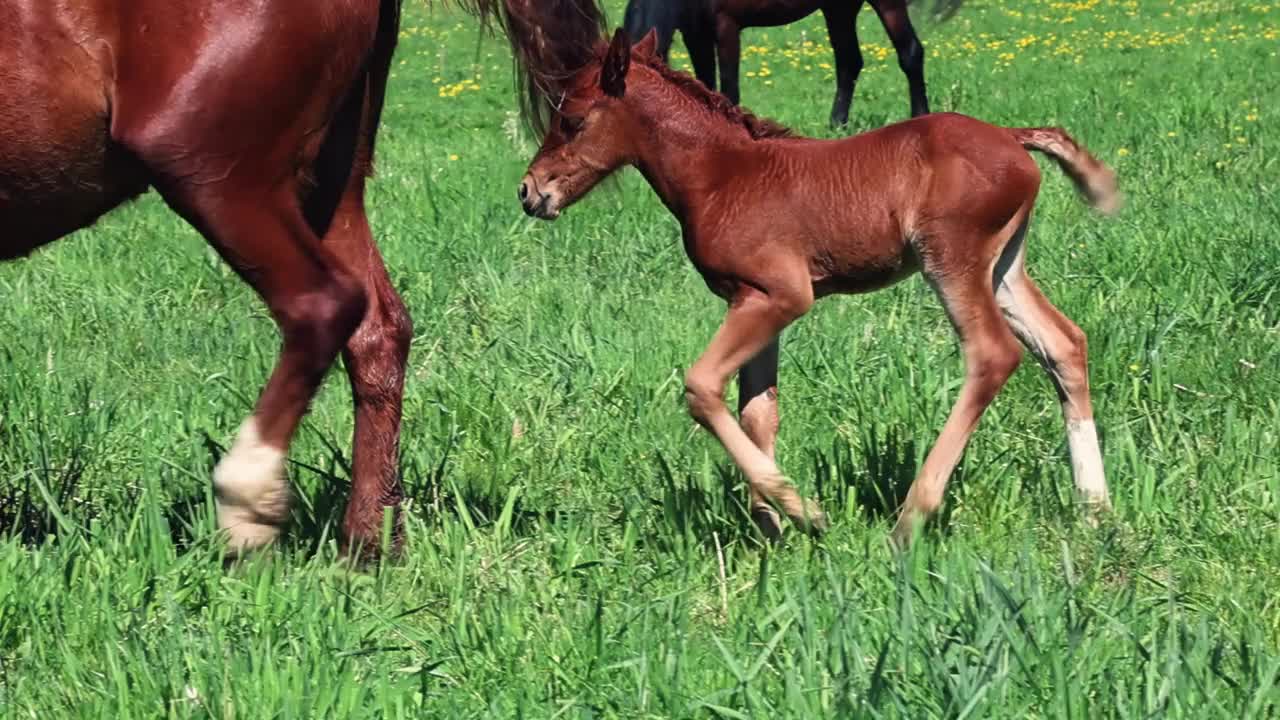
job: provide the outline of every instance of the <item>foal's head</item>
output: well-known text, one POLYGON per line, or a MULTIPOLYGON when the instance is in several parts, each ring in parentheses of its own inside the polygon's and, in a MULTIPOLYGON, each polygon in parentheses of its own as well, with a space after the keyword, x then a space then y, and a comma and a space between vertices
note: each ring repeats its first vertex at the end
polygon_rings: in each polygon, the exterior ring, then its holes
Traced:
POLYGON ((606 50, 579 70, 567 85, 562 101, 553 114, 541 147, 531 163, 518 191, 525 213, 545 219, 555 219, 562 210, 575 202, 611 173, 634 160, 637 154, 637 143, 642 141, 643 131, 638 118, 623 99, 633 53, 646 60, 655 54, 656 36, 652 30, 633 48, 627 33, 619 28, 606 50))

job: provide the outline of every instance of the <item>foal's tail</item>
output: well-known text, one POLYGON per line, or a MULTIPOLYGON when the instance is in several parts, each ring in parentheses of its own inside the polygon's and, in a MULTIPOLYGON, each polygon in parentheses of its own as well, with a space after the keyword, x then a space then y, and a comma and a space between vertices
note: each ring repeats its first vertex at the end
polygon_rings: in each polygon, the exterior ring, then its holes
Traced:
POLYGON ((1112 215, 1122 207, 1124 198, 1118 187, 1115 172, 1093 156, 1061 128, 1008 128, 1014 137, 1025 149, 1042 152, 1052 158, 1073 182, 1077 189, 1089 204, 1103 214, 1112 215))

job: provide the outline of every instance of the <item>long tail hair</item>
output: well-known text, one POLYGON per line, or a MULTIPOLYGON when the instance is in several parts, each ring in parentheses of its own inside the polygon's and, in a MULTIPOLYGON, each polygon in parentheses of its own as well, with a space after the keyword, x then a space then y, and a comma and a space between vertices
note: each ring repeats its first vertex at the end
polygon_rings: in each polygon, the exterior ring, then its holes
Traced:
POLYGON ((1104 214, 1113 215, 1123 206, 1123 196, 1119 189, 1114 171, 1091 154, 1073 138, 1060 128, 1007 128, 1013 136, 1026 149, 1040 152, 1052 158, 1072 181, 1086 202, 1104 214))
POLYGON ((605 15, 597 0, 454 0, 457 4, 478 17, 487 25, 495 18, 510 43, 513 52, 523 117, 540 136, 545 132, 551 111, 559 102, 566 82, 574 73, 593 59, 595 47, 600 43, 605 31, 605 15))

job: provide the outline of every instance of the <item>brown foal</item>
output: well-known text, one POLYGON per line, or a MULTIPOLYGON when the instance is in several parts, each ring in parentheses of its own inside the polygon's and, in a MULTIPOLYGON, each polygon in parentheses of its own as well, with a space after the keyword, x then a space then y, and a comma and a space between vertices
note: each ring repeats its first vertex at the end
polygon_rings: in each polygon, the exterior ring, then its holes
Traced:
POLYGON ((1091 205, 1110 214, 1121 202, 1113 173, 1061 130, 1001 128, 957 114, 930 115, 840 140, 808 140, 745 112, 686 75, 668 69, 656 54, 653 32, 634 47, 621 30, 565 85, 563 101, 518 191, 523 207, 532 215, 552 220, 616 168, 636 166, 682 225, 685 249, 712 291, 729 302, 725 321, 686 377, 686 398, 692 417, 715 434, 748 478, 754 515, 768 536, 779 531, 771 502, 804 527, 821 528, 825 521, 817 506, 803 501, 771 458, 772 436, 739 427, 722 400, 727 380, 825 294, 872 292, 920 271, 938 295, 961 341, 967 373, 960 396, 908 493, 894 535, 901 546, 909 542, 916 524, 939 508, 947 481, 980 417, 1020 362, 1022 344, 1041 362, 1058 391, 1066 423, 1075 486, 1090 508, 1110 507, 1089 396, 1085 334, 1046 299, 1025 271, 1023 239, 1042 176, 1028 149, 1054 158, 1091 205))

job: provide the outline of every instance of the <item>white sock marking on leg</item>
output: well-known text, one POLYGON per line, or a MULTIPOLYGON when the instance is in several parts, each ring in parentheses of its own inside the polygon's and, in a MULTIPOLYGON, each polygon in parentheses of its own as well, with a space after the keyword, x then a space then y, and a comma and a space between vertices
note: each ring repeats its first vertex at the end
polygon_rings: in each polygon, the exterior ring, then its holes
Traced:
POLYGON ((261 439, 255 418, 250 417, 243 424, 231 449, 218 464, 213 475, 219 528, 229 532, 232 551, 241 551, 268 544, 274 540, 288 516, 290 493, 285 474, 285 453, 281 449, 270 446, 261 439))
POLYGON ((1109 506, 1108 492, 1094 422, 1090 420, 1072 420, 1067 423, 1068 442, 1074 479, 1077 489, 1087 502, 1109 506))

